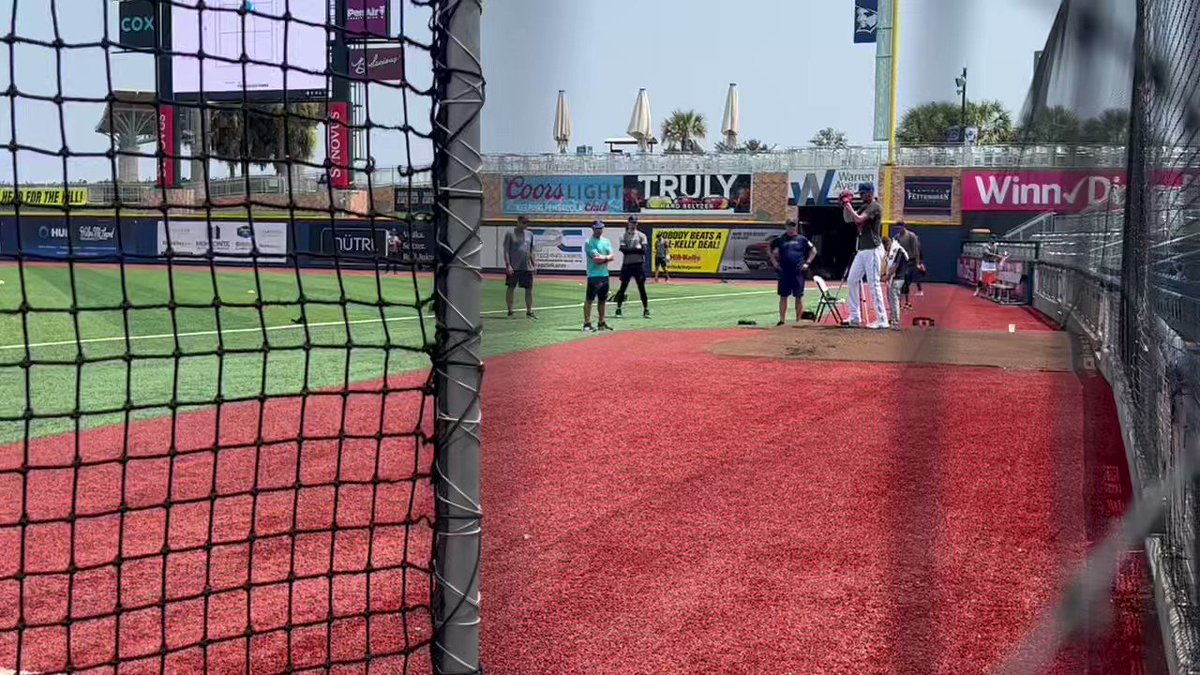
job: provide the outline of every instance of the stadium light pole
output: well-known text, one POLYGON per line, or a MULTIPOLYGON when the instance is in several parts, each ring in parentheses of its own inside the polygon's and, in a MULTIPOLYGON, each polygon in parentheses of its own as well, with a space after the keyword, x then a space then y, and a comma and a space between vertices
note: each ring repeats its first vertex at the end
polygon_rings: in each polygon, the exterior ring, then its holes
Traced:
POLYGON ((958 88, 957 93, 961 94, 960 131, 960 143, 965 146, 967 142, 967 78, 968 70, 964 65, 961 75, 954 80, 958 88))

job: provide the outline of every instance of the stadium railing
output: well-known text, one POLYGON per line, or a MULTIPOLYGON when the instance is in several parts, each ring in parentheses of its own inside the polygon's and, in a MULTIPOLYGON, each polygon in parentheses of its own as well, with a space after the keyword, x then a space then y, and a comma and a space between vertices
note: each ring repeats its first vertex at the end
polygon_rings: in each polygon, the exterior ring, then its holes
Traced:
POLYGON ((1197 302, 1195 293, 1180 293, 1174 273, 1151 274, 1149 306, 1132 320, 1143 324, 1138 330, 1151 331, 1159 337, 1158 344, 1146 347, 1135 361, 1122 353, 1122 306, 1125 296, 1122 277, 1125 218, 1120 206, 1111 206, 1085 214, 1041 216, 1040 226, 1019 231, 1011 239, 1039 243, 1034 270, 1034 307, 1082 338, 1084 353, 1111 385, 1121 421, 1131 477, 1142 508, 1150 509, 1149 525, 1133 537, 1136 544, 1144 545, 1153 577, 1161 627, 1174 672, 1196 672, 1200 630, 1200 590, 1196 506, 1200 493, 1194 456, 1197 437, 1187 421, 1200 419, 1200 391, 1192 321, 1187 308, 1197 302), (1155 401, 1142 400, 1135 383, 1155 382, 1155 401), (1154 427, 1155 434, 1145 434, 1145 427, 1154 427))

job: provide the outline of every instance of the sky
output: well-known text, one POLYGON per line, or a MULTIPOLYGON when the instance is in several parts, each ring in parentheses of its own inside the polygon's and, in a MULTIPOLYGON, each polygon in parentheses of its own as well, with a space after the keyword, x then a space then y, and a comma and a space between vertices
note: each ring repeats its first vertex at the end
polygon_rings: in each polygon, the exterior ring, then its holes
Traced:
MULTIPOLYGON (((599 0, 486 0, 482 40, 488 99, 483 118, 483 150, 492 154, 553 152, 552 125, 557 91, 566 89, 572 112, 573 145, 600 146, 606 137, 624 135, 638 88, 646 87, 650 95, 655 127, 675 108, 694 108, 708 117, 710 146, 717 140, 727 84, 737 82, 742 106, 742 135, 782 147, 804 146, 816 130, 829 125, 844 131, 852 144, 871 144, 875 47, 852 44, 852 0, 599 0)), ((64 180, 63 146, 68 147, 67 180, 105 180, 113 175, 107 138, 94 131, 105 107, 99 100, 111 89, 153 89, 152 59, 145 55, 107 52, 94 43, 117 36, 117 4, 108 0, 0 0, 0 32, 49 43, 57 34, 72 47, 61 50, 61 69, 53 47, 25 43, 0 51, 0 92, 15 84, 22 96, 0 102, 0 141, 35 147, 15 153, 20 182, 64 180), (32 97, 56 95, 60 81, 64 97, 95 99, 57 104, 32 97)), ((1033 74, 1033 52, 1043 46, 1059 0, 902 0, 899 106, 903 109, 931 100, 958 100, 953 80, 966 65, 971 99, 998 99, 1015 112, 1022 106, 1033 74)), ((418 132, 429 133, 428 100, 411 89, 405 97, 392 87, 372 86, 368 98, 372 122, 392 126, 408 123, 418 132)), ((430 146, 416 134, 378 128, 371 133, 372 156, 379 167, 428 163, 430 146)), ((425 10, 407 3, 404 12, 393 11, 393 28, 403 25, 413 39, 427 41, 425 10)), ((420 48, 409 48, 408 74, 416 91, 430 84, 429 61, 420 48)), ((14 180, 14 153, 6 152, 0 165, 0 183, 14 180)), ((153 177, 153 160, 145 159, 140 167, 144 181, 153 177)))

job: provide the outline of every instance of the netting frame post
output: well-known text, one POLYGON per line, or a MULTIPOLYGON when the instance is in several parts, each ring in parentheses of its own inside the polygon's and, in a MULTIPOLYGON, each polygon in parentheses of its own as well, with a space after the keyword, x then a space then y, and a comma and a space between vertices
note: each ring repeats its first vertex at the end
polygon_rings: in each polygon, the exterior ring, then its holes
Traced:
POLYGON ((463 675, 483 672, 480 657, 480 602, 479 579, 482 535, 480 489, 482 356, 481 351, 481 239, 482 200, 480 118, 485 94, 480 55, 482 0, 433 0, 435 96, 432 114, 434 149, 433 177, 436 203, 436 244, 434 301, 437 325, 433 355, 435 412, 433 477, 436 505, 432 600, 434 632, 431 654, 434 672, 440 675, 463 675))

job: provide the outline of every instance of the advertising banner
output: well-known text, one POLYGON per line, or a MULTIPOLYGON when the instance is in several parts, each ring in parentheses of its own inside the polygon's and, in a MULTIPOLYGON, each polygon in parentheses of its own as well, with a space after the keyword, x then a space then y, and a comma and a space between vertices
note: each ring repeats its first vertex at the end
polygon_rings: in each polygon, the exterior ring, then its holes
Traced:
MULTIPOLYGON (((87 205, 89 198, 89 188, 20 188, 19 193, 21 205, 32 206, 78 206, 87 205)), ((15 204, 17 200, 18 190, 11 186, 0 186, 0 205, 6 206, 15 204)))
POLYGON ((154 48, 156 44, 156 5, 149 0, 122 0, 118 7, 119 21, 118 44, 124 48, 154 48))
POLYGON ((330 164, 329 173, 329 183, 332 188, 339 189, 347 189, 350 185, 350 155, 349 106, 347 102, 332 102, 328 104, 327 137, 327 157, 330 164))
POLYGON ((720 274, 741 274, 764 277, 775 275, 770 260, 770 242, 785 231, 777 228, 734 228, 729 231, 719 270, 720 274))
POLYGON ((506 176, 503 180, 503 209, 505 214, 591 214, 618 213, 622 212, 622 178, 618 176, 506 176))
POLYGON ((809 206, 836 205, 841 191, 852 191, 858 201, 858 186, 862 183, 870 183, 875 186, 878 194, 878 169, 830 168, 829 169, 801 171, 789 173, 789 206, 809 206))
POLYGON ((159 187, 174 187, 176 182, 176 168, 177 162, 174 156, 176 152, 175 135, 175 111, 173 106, 165 105, 160 105, 158 116, 158 148, 162 155, 158 162, 158 179, 156 183, 159 187))
POLYGON ((904 182, 904 195, 903 212, 907 214, 928 215, 951 215, 953 200, 953 178, 945 177, 905 177, 904 182))
POLYGON ((720 271, 726 245, 729 239, 730 230, 713 228, 699 229, 675 228, 654 228, 652 246, 656 248, 659 238, 666 238, 671 242, 670 261, 667 269, 671 273, 715 274, 720 271))
MULTIPOLYGON (((583 248, 586 241, 591 235, 590 229, 574 227, 558 228, 532 228, 528 230, 532 234, 535 260, 539 271, 575 271, 582 272, 586 270, 583 248)), ((503 265, 503 252, 501 251, 500 264, 503 265)))
POLYGON ((120 253, 117 227, 114 222, 74 222, 67 224, 61 220, 44 221, 40 220, 22 220, 20 248, 23 254, 56 258, 69 257, 88 257, 115 256, 120 253))
POLYGON ((625 212, 659 215, 716 215, 749 214, 752 208, 752 174, 671 174, 667 175, 626 175, 623 180, 625 212))
POLYGON ((395 186, 393 190, 394 202, 394 211, 399 214, 426 214, 433 213, 435 207, 434 192, 432 186, 395 186))
POLYGON ((349 59, 348 63, 351 79, 358 81, 383 82, 403 82, 405 77, 403 46, 350 45, 348 49, 349 59))
POLYGON ((1017 211, 1074 213, 1109 200, 1110 195, 1119 202, 1123 200, 1125 173, 1121 168, 1107 171, 1088 170, 1017 171, 979 170, 965 171, 963 175, 963 211, 1017 211))
POLYGON ((174 221, 158 221, 158 255, 166 255, 169 248, 176 256, 203 257, 211 251, 216 261, 275 263, 286 262, 287 257, 288 222, 256 222, 252 225, 244 221, 174 221))
POLYGON ((853 43, 858 44, 868 44, 875 43, 878 24, 878 0, 855 0, 854 17, 854 36, 853 43))
POLYGON ((346 36, 350 38, 389 38, 389 10, 390 0, 347 0, 346 9, 346 36))

